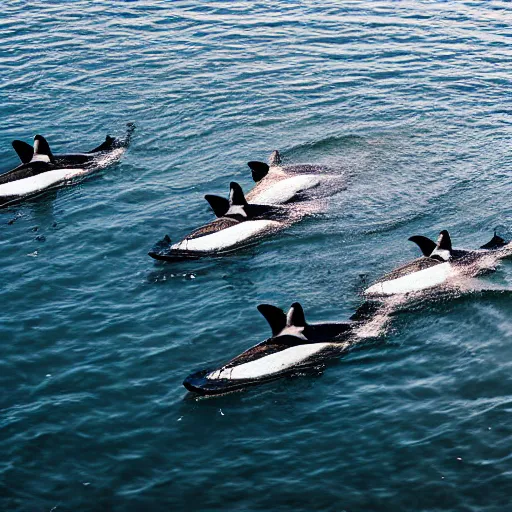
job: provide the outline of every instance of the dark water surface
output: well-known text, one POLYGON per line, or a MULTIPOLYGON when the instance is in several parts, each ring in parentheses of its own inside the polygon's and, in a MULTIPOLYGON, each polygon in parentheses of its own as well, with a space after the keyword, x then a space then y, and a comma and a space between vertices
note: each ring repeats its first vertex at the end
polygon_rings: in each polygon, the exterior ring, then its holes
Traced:
MULTIPOLYGON (((406 239, 415 233, 435 237, 440 229, 449 229, 456 246, 475 247, 490 240, 494 226, 512 224, 512 5, 492 0, 465 2, 388 1, 128 2, 4 2, 0 22, 0 168, 7 171, 18 162, 9 142, 45 134, 55 151, 91 149, 109 133, 122 135, 126 121, 138 124, 131 146, 120 163, 80 183, 0 212, 0 341, 0 509, 7 511, 271 510, 380 511, 508 511, 512 492, 512 302, 510 293, 482 291, 405 310, 378 340, 335 361, 322 374, 284 380, 216 399, 193 400, 180 384, 190 371, 224 362, 270 334, 255 305, 266 301, 284 307, 298 299, 312 321, 344 321, 360 303, 361 274, 372 280, 419 253, 406 239), (168 265, 156 263, 146 253, 166 232, 176 239, 212 218, 203 194, 224 194, 233 178, 248 190, 252 185, 247 160, 264 159, 277 147, 287 162, 325 163, 343 169, 348 188, 330 198, 326 208, 275 238, 232 258, 168 265)), ((485 283, 505 288, 512 287, 512 264, 506 261, 485 283)))

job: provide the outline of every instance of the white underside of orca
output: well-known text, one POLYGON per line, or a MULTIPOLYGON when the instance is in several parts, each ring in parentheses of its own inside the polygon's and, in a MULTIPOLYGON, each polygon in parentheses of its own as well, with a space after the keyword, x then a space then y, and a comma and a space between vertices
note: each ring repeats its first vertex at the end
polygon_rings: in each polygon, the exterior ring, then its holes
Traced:
MULTIPOLYGON (((289 201, 296 195, 301 192, 317 186, 320 184, 321 178, 315 175, 297 175, 275 181, 267 188, 251 197, 251 201, 258 204, 270 205, 283 204, 289 201)), ((272 180, 272 174, 268 177, 272 180)))
POLYGON ((31 162, 39 161, 49 163, 50 161, 50 159, 48 155, 40 154, 34 154, 31 160, 31 162))
POLYGON ((248 241, 252 238, 262 235, 269 231, 283 227, 283 223, 270 220, 255 220, 251 221, 245 221, 217 232, 200 237, 191 239, 185 239, 171 246, 171 250, 176 250, 204 252, 212 252, 225 250, 242 244, 248 241))
POLYGON ((305 361, 312 356, 333 345, 333 343, 313 343, 298 345, 288 348, 253 361, 241 364, 237 366, 219 369, 212 372, 205 377, 210 380, 225 379, 233 380, 252 379, 256 379, 276 374, 291 368, 305 361))
POLYGON ((398 278, 376 283, 364 291, 365 296, 386 296, 418 292, 430 288, 441 285, 458 273, 450 262, 445 262, 398 278))
POLYGON ((41 173, 37 175, 25 178, 0 185, 0 197, 20 196, 20 197, 38 192, 72 178, 85 174, 88 171, 82 168, 71 169, 58 169, 41 173))

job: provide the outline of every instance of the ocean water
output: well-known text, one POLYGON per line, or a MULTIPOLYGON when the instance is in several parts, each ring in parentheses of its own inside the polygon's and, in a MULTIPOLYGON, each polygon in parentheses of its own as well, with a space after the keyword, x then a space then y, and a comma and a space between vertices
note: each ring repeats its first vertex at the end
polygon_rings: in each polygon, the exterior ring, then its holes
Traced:
POLYGON ((512 493, 512 296, 512 264, 504 261, 494 274, 481 277, 477 290, 400 309, 372 342, 357 347, 316 373, 282 380, 219 398, 196 400, 180 383, 191 371, 221 364, 270 334, 255 306, 264 301, 285 308, 299 300, 311 321, 345 321, 361 302, 361 287, 419 254, 407 238, 417 233, 432 237, 448 228, 457 247, 477 247, 491 239, 493 227, 512 225, 512 5, 504 1, 215 1, 53 1, 43 2, 5 1, 0 19, 0 165, 3 172, 18 164, 9 142, 45 134, 55 152, 90 150, 108 134, 123 135, 127 121, 138 125, 123 160, 77 184, 0 211, 0 509, 7 511, 226 511, 508 511, 512 493), (252 188, 248 160, 264 160, 277 147, 287 163, 318 163, 337 167, 346 187, 326 200, 321 210, 273 238, 229 258, 174 264, 157 263, 146 254, 166 233, 176 240, 213 217, 203 197, 205 193, 226 194, 230 180, 252 188))

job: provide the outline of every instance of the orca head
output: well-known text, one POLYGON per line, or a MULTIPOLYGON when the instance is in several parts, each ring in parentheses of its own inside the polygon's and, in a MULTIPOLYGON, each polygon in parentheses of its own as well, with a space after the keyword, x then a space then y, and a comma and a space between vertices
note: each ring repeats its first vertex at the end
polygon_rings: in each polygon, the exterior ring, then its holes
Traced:
POLYGON ((280 154, 278 150, 274 150, 271 154, 269 158, 269 166, 277 166, 281 165, 281 161, 282 162, 280 154))
POLYGON ((270 325, 272 332, 272 338, 280 338, 284 336, 290 337, 291 336, 304 340, 308 339, 305 333, 308 326, 306 322, 304 312, 302 306, 295 301, 286 315, 282 309, 271 305, 265 304, 258 305, 258 309, 270 325))
POLYGON ((430 255, 431 258, 437 259, 441 261, 447 261, 451 258, 452 254, 452 244, 450 236, 447 230, 444 230, 440 232, 435 249, 430 255))
POLYGON ((269 170, 269 165, 263 162, 257 161, 251 161, 247 164, 251 170, 253 179, 256 183, 260 181, 268 174, 269 170))
POLYGON ((54 158, 48 143, 44 137, 40 135, 36 135, 34 138, 34 142, 33 153, 32 161, 40 161, 48 163, 54 163, 54 158))
POLYGON ((12 146, 15 151, 23 164, 27 164, 32 160, 34 153, 33 147, 25 142, 19 140, 15 140, 12 142, 12 146))

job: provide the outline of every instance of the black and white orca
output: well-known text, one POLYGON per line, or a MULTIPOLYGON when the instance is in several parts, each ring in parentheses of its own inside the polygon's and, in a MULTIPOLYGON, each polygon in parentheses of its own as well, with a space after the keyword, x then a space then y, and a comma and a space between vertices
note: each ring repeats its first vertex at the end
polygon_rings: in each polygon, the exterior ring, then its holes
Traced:
POLYGON ((0 174, 0 206, 7 206, 28 197, 33 196, 75 178, 86 174, 105 163, 111 163, 120 157, 124 149, 128 146, 134 126, 131 122, 128 126, 127 135, 123 138, 115 138, 108 135, 102 144, 87 153, 53 154, 47 141, 42 135, 35 135, 33 146, 19 140, 12 141, 12 145, 22 163, 11 171, 0 174))
POLYGON ((285 204, 300 197, 305 191, 317 187, 329 177, 327 168, 321 166, 305 164, 299 165, 283 165, 280 153, 274 149, 269 159, 268 163, 257 161, 251 161, 247 163, 251 170, 253 179, 257 184, 247 195, 248 200, 257 202, 261 204, 285 204))
POLYGON ((231 181, 229 199, 213 195, 206 195, 205 198, 218 218, 214 221, 195 230, 178 243, 172 244, 171 239, 167 236, 161 241, 157 243, 149 255, 158 260, 173 261, 185 259, 193 259, 205 256, 222 255, 244 247, 287 226, 290 222, 292 217, 289 209, 283 206, 278 206, 254 204, 247 201, 239 184, 231 181))
POLYGON ((357 337, 357 332, 368 312, 354 315, 354 321, 345 323, 327 323, 307 324, 302 306, 297 302, 292 304, 288 313, 277 307, 266 304, 259 305, 258 309, 270 325, 272 336, 249 349, 217 369, 194 372, 186 378, 183 384, 187 390, 202 395, 210 395, 223 394, 279 378, 300 370, 308 368, 339 354, 347 349, 353 339, 357 337))
POLYGON ((364 291, 364 295, 368 297, 397 295, 412 293, 446 285, 451 281, 461 276, 472 277, 485 270, 493 267, 498 260, 507 257, 512 254, 512 243, 506 241, 495 232, 493 238, 479 249, 471 250, 454 249, 448 231, 444 230, 440 233, 437 243, 424 236, 413 236, 408 239, 417 244, 422 252, 423 256, 385 275, 364 291))

